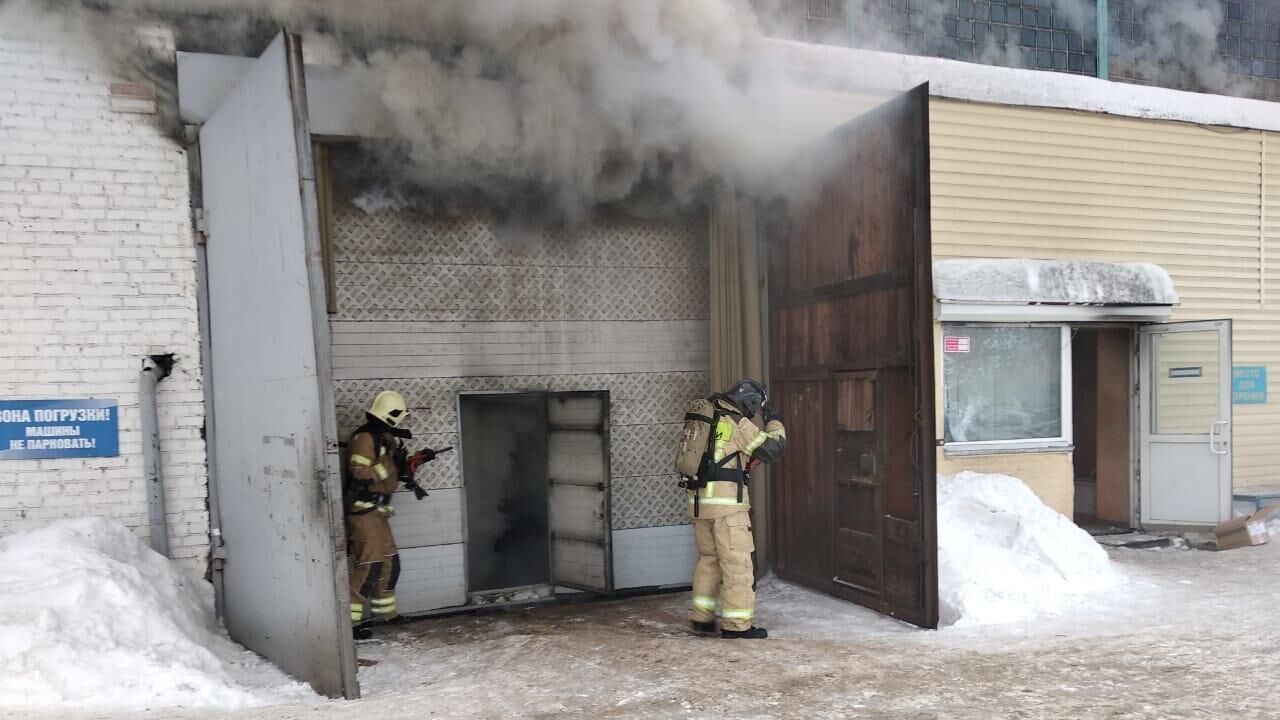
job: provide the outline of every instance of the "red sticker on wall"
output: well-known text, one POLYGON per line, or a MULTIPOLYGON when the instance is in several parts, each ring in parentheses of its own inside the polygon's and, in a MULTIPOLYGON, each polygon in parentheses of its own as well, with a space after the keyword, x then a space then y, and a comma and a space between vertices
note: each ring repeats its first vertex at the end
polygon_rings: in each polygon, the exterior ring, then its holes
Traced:
POLYGON ((943 340, 943 348, 945 353, 969 353, 971 346, 971 338, 963 336, 945 336, 943 340))

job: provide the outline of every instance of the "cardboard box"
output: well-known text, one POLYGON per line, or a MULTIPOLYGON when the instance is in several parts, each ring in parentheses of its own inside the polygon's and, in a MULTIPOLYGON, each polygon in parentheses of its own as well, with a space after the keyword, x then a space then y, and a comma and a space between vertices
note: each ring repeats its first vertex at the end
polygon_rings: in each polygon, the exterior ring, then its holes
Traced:
POLYGON ((1267 527, 1268 520, 1280 509, 1280 505, 1270 505, 1256 511, 1247 517, 1237 518, 1221 524, 1214 529, 1215 540, 1218 549, 1225 550, 1241 547, 1262 545, 1269 542, 1269 533, 1267 527))

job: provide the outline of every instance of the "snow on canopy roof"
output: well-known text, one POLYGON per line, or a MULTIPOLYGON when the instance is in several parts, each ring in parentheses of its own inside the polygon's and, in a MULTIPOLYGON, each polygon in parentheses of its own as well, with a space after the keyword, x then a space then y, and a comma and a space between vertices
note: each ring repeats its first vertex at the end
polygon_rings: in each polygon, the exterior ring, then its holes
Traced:
POLYGON ((1159 306, 1176 305, 1179 301, 1169 274, 1160 266, 1148 263, 1119 263, 1022 259, 958 259, 933 262, 935 298, 943 302, 1086 305, 1134 305, 1159 306))
POLYGON ((770 52, 780 55, 794 73, 836 91, 854 89, 902 92, 928 81, 930 96, 1007 105, 1069 109, 1131 117, 1263 130, 1280 131, 1280 115, 1274 102, 1138 85, 1066 73, 993 66, 961 61, 771 39, 766 46, 770 52))

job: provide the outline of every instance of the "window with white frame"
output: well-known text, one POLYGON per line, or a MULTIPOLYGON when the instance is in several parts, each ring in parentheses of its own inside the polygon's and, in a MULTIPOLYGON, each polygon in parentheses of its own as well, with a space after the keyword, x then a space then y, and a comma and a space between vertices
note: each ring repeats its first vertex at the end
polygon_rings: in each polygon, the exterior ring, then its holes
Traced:
POLYGON ((1071 436, 1069 328, 1058 326, 965 325, 948 323, 943 325, 944 442, 957 448, 1014 448, 1070 445, 1071 436))

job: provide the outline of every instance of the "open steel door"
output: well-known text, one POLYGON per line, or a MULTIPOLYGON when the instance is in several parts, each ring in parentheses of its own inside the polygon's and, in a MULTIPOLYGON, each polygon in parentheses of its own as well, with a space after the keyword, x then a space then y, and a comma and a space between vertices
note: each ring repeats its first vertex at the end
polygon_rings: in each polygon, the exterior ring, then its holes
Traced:
POLYGON ((334 406, 328 368, 329 342, 325 317, 314 181, 300 45, 296 36, 280 35, 246 73, 200 130, 201 177, 207 230, 207 272, 214 438, 212 446, 224 552, 222 605, 230 636, 328 696, 357 697, 354 652, 347 600, 347 577, 334 406))
POLYGON ((794 203, 770 226, 770 389, 788 421, 788 451, 776 471, 774 506, 776 571, 782 577, 924 627, 937 626, 935 419, 928 155, 928 91, 925 85, 892 100, 833 133, 802 168, 827 168, 821 190, 805 204, 794 203))
POLYGON ((608 392, 551 393, 548 398, 548 458, 550 553, 551 578, 553 585, 600 593, 611 593, 613 589, 610 512, 609 420, 610 406, 608 392))

